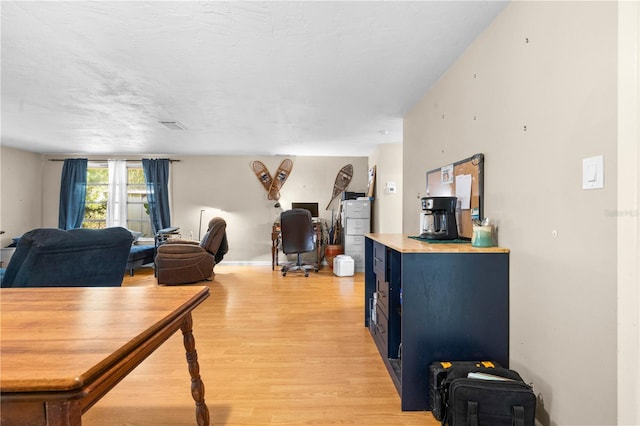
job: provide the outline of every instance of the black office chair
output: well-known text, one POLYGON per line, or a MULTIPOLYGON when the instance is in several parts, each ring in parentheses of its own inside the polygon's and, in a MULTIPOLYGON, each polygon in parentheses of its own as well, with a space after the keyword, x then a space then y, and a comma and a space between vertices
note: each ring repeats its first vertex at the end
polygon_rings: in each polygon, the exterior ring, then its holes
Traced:
POLYGON ((313 269, 317 272, 318 266, 305 263, 301 261, 301 254, 307 252, 311 252, 315 250, 316 234, 314 229, 310 212, 305 209, 292 209, 281 213, 280 222, 281 229, 282 249, 285 254, 297 254, 297 259, 296 263, 287 263, 282 266, 281 271, 284 277, 288 271, 303 271, 307 278, 309 274, 309 270, 313 269))

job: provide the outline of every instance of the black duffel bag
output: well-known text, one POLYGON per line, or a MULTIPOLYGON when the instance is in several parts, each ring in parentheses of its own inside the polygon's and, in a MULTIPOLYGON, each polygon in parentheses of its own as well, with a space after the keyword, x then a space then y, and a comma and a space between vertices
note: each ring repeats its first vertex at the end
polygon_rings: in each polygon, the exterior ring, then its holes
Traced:
POLYGON ((445 403, 445 414, 442 420, 442 425, 457 426, 534 426, 535 420, 536 397, 531 386, 527 385, 516 371, 503 368, 494 368, 490 374, 473 367, 462 366, 451 368, 441 386, 442 398, 445 403))
POLYGON ((429 393, 431 409, 432 414, 435 419, 441 421, 445 415, 445 407, 441 391, 443 383, 447 376, 447 373, 453 368, 463 366, 468 368, 473 367, 479 369, 476 371, 483 371, 490 374, 496 367, 501 367, 497 361, 481 361, 445 361, 433 362, 429 368, 429 380, 430 382, 429 393))

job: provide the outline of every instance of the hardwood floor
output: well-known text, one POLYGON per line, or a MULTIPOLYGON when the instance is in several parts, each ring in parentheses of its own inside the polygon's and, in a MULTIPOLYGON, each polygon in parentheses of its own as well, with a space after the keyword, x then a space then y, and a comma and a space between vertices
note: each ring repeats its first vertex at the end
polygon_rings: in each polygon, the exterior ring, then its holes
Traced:
MULTIPOLYGON (((222 264, 217 266, 214 281, 203 283, 211 287, 211 297, 194 311, 194 335, 200 363, 200 372, 205 384, 205 399, 210 411, 212 425, 339 425, 439 425, 429 412, 402 412, 398 395, 369 334, 363 323, 363 273, 352 277, 335 277, 327 267, 307 278, 300 274, 288 274, 285 278, 268 266, 237 266, 222 264)), ((118 425, 195 425, 194 405, 190 392, 190 382, 181 334, 170 339, 82 417, 85 426, 118 425)), ((156 285, 152 270, 143 268, 125 279, 124 286, 156 285)))

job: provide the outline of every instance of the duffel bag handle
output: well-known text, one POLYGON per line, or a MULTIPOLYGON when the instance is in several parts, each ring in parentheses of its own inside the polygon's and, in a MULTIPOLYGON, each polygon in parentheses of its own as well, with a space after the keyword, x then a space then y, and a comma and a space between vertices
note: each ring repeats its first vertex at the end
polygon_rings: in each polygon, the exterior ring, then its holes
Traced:
POLYGON ((512 425, 515 426, 524 426, 524 407, 522 406, 513 406, 512 409, 512 425))
POLYGON ((475 401, 468 401, 467 404, 467 420, 466 425, 469 426, 478 426, 478 403, 475 401))
MULTIPOLYGON (((467 417, 466 426, 478 426, 478 403, 475 401, 467 401, 467 417)), ((512 426, 524 426, 524 406, 512 406, 512 426)))

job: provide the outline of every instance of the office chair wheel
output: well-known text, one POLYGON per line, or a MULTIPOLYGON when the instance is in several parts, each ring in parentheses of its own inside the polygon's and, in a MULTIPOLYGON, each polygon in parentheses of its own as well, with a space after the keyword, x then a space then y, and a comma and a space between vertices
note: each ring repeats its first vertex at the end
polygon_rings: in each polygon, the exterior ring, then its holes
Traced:
POLYGON ((282 275, 283 277, 286 276, 286 271, 282 271, 282 275))
POLYGON ((305 270, 305 277, 308 277, 309 275, 309 274, 308 270, 305 270))

